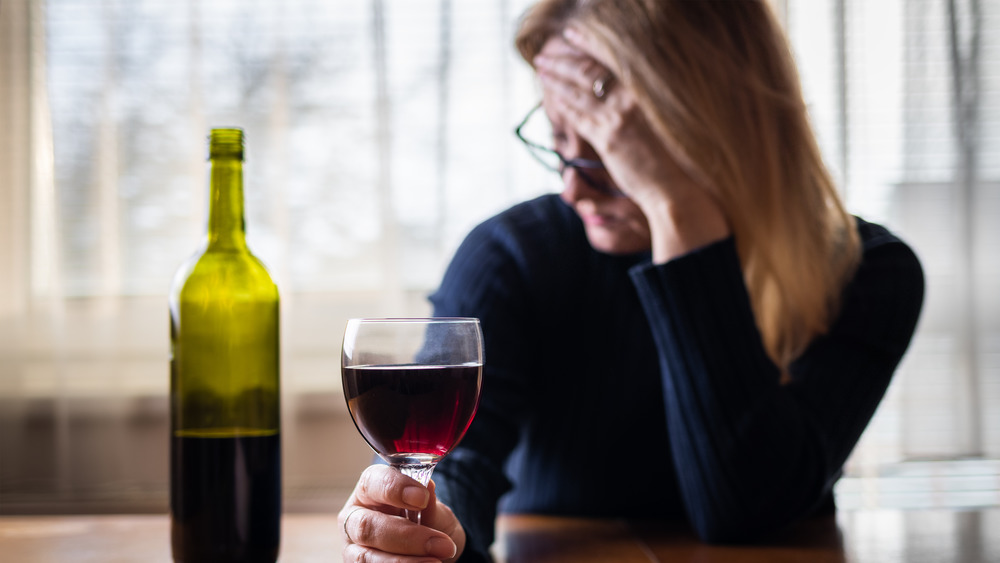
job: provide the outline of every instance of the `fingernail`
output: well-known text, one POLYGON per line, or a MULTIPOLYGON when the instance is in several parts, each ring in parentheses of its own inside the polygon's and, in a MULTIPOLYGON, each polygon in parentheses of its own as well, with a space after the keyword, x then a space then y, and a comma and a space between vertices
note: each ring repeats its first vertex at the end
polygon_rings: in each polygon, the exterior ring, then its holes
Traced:
POLYGON ((426 488, 413 486, 404 488, 402 495, 402 498, 405 503, 411 506, 421 509, 425 508, 429 500, 429 492, 426 488))
POLYGON ((537 55, 533 60, 533 62, 536 67, 541 66, 547 66, 550 64, 550 60, 547 56, 541 55, 537 55))
POLYGON ((578 31, 571 27, 568 27, 563 30, 563 34, 564 38, 570 41, 575 42, 579 41, 581 39, 581 35, 578 31))
POLYGON ((440 537, 433 537, 427 541, 425 549, 429 555, 443 559, 448 559, 454 556, 457 549, 454 543, 447 539, 440 537))

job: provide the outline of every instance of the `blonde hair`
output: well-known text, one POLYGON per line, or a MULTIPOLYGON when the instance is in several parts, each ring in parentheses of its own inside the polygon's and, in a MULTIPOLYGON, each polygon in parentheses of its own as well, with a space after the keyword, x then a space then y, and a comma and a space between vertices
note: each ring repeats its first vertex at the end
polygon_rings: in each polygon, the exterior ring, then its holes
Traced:
POLYGON ((571 23, 596 37, 609 58, 610 71, 630 90, 667 151, 719 202, 732 227, 751 303, 766 351, 788 379, 787 368, 816 336, 826 332, 838 311, 841 292, 860 262, 860 244, 854 219, 846 211, 822 159, 807 114, 794 61, 781 27, 764 0, 542 0, 523 16, 515 44, 529 64, 547 40, 571 23))

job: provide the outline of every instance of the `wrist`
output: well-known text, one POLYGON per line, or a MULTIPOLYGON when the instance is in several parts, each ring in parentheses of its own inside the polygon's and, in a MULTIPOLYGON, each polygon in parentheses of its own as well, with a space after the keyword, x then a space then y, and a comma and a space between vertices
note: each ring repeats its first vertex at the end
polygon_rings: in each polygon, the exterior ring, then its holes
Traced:
POLYGON ((639 204, 649 223, 653 263, 660 264, 732 235, 732 230, 721 208, 713 198, 702 190, 690 192, 685 198, 669 197, 649 200, 639 204))

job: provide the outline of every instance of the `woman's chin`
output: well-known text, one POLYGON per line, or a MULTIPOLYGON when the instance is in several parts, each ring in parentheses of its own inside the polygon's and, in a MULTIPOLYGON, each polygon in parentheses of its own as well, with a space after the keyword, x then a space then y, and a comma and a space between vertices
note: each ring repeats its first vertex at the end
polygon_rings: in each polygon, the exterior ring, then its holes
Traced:
POLYGON ((632 232, 623 233, 618 229, 608 228, 604 226, 587 225, 586 230, 587 237, 590 244, 595 250, 602 253, 616 255, 631 254, 649 250, 650 246, 648 235, 644 237, 632 232))

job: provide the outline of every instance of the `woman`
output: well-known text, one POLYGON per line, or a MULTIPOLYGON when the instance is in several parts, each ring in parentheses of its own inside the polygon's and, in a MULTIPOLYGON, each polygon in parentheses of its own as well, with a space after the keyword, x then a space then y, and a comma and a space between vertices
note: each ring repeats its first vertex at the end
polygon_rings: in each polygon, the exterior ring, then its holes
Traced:
POLYGON ((481 408, 463 443, 437 467, 430 490, 383 466, 368 468, 339 517, 348 541, 344 560, 428 560, 487 561, 497 510, 594 516, 685 518, 706 542, 757 540, 817 511, 832 508, 832 486, 881 398, 916 326, 923 295, 923 273, 911 249, 884 228, 847 215, 825 168, 808 122, 793 62, 780 28, 764 1, 604 0, 543 0, 525 15, 515 43, 536 70, 564 184, 563 193, 520 204, 477 227, 459 249, 432 301, 437 316, 475 316, 482 320, 488 359, 481 408), (405 509, 423 509, 423 527, 397 517, 405 509))

